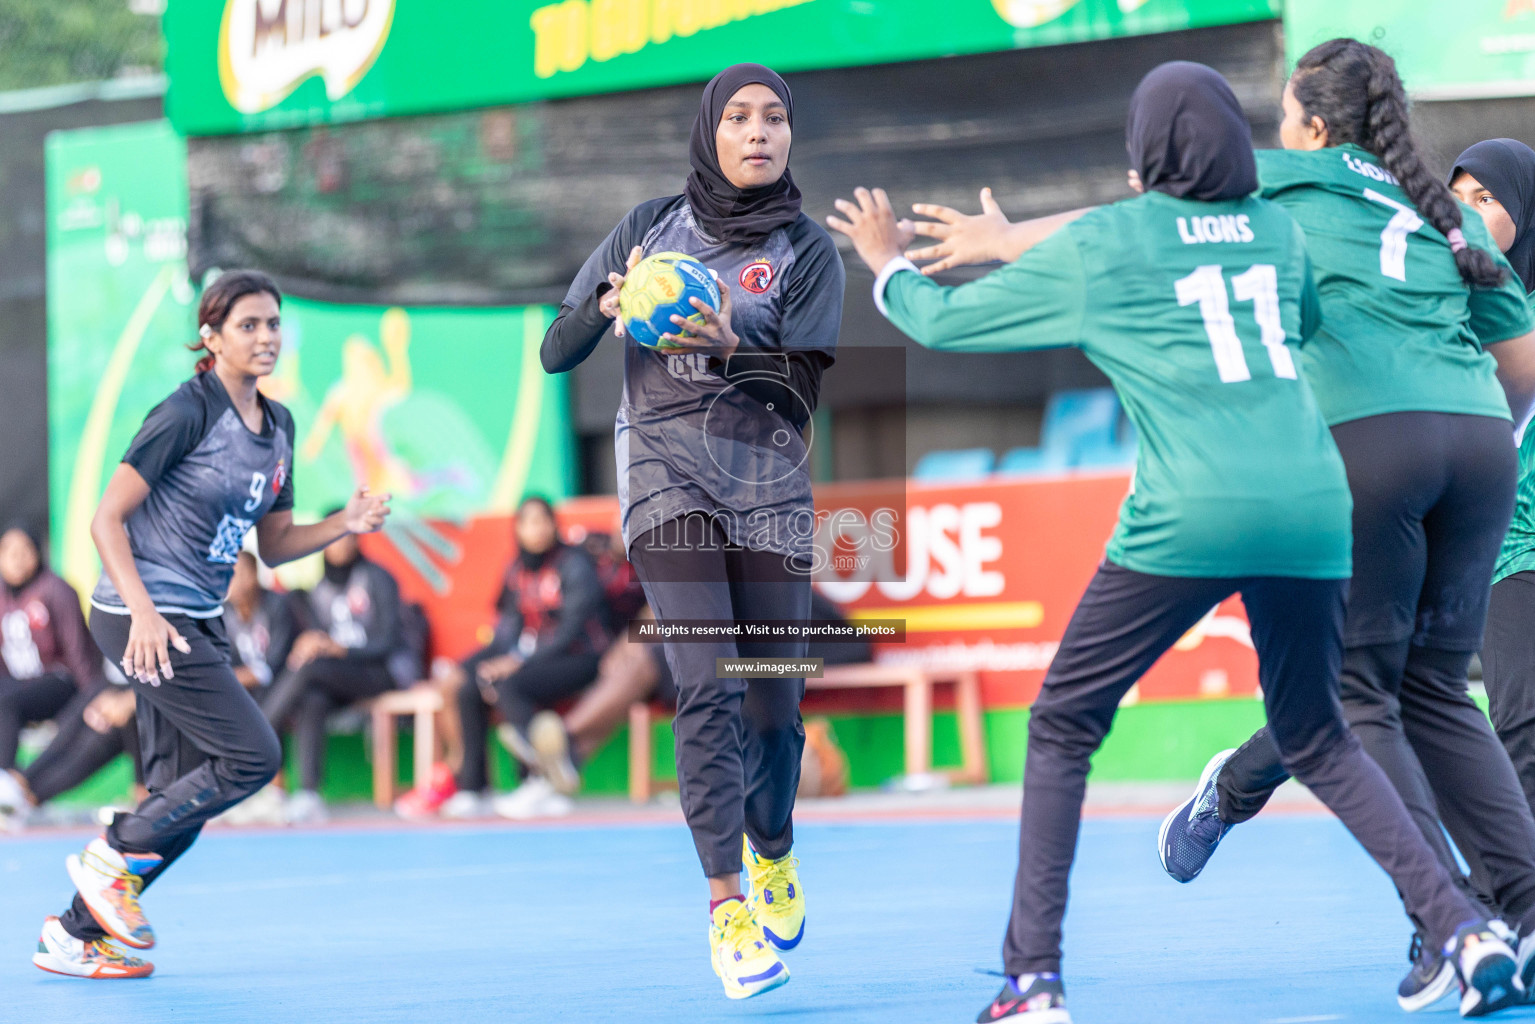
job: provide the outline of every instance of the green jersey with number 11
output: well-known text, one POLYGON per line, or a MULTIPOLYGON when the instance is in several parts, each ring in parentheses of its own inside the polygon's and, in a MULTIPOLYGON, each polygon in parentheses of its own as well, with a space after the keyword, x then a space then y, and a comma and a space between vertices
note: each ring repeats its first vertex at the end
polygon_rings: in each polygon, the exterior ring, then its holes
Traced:
POLYGON ((1470 245, 1487 250, 1507 271, 1504 285, 1495 289, 1469 289, 1459 275, 1447 240, 1420 216, 1403 190, 1372 154, 1352 144, 1312 151, 1264 150, 1257 153, 1262 195, 1283 205, 1304 229, 1323 309, 1323 326, 1302 352, 1302 365, 1329 425, 1386 413, 1416 411, 1510 417, 1504 393, 1495 376, 1496 364, 1482 346, 1526 334, 1533 328, 1521 284, 1494 245, 1481 218, 1466 207, 1462 231, 1470 245))
POLYGON ((928 348, 958 351, 997 351, 1077 346, 1111 379, 1140 435, 1135 478, 1106 553, 1112 562, 1137 572, 1178 577, 1281 576, 1338 580, 1350 576, 1351 502, 1343 464, 1299 367, 1294 348, 1315 326, 1318 313, 1302 232, 1281 206, 1256 198, 1203 203, 1154 192, 1093 211, 1054 234, 1011 264, 962 287, 944 288, 913 271, 890 274, 878 298, 891 322, 928 348))

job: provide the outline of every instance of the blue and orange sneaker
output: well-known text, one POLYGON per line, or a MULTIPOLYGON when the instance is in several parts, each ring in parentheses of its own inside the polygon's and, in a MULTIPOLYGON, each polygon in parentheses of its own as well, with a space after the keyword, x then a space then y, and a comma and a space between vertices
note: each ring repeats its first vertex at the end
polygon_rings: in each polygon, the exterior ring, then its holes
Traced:
POLYGON ((782 952, 796 947, 803 938, 806 915, 804 893, 797 873, 798 859, 791 853, 775 860, 764 857, 757 853, 748 839, 743 837, 743 861, 748 878, 748 901, 767 941, 782 952))
POLYGON ((102 836, 90 842, 80 856, 72 855, 66 859, 66 870, 94 919, 112 938, 137 949, 151 949, 155 943, 154 933, 141 908, 139 898, 143 888, 143 876, 161 862, 160 855, 122 853, 112 848, 102 836))
POLYGON ((1065 1005, 1064 988, 1058 973, 1034 973, 1008 978, 999 994, 976 1018, 977 1024, 989 1024, 1003 1020, 1017 1024, 1071 1024, 1071 1019, 1065 1005))
POLYGON ((727 996, 732 999, 745 999, 781 986, 789 981, 789 972, 770 945, 764 941, 761 929, 753 916, 751 907, 739 898, 731 898, 724 901, 712 910, 709 937, 713 970, 722 981, 727 996))
POLYGON ((85 943, 64 931, 58 916, 47 917, 32 959, 35 966, 54 974, 91 979, 126 979, 147 977, 154 972, 154 965, 144 960, 127 955, 107 938, 85 943))

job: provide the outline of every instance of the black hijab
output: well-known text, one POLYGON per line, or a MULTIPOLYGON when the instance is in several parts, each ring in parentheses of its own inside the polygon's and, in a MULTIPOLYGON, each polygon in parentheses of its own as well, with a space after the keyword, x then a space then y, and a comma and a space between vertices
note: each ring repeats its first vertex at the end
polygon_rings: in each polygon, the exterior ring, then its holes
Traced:
POLYGON ((1514 243, 1505 255, 1522 282, 1527 293, 1535 291, 1535 151, 1522 142, 1505 137, 1480 142, 1468 148, 1458 157, 1449 177, 1451 184, 1461 171, 1469 174, 1495 197, 1508 213, 1515 226, 1514 243))
POLYGON ((1253 193, 1259 187, 1250 126, 1228 82, 1212 68, 1194 62, 1174 61, 1159 65, 1143 78, 1131 98, 1126 133, 1128 155, 1145 188, 1183 198, 1208 201, 1237 198, 1253 193))
POLYGON ((726 106, 735 93, 748 84, 763 84, 772 90, 784 103, 789 126, 793 126, 793 100, 787 85, 774 71, 760 64, 742 63, 725 68, 705 86, 690 140, 690 162, 693 169, 687 180, 685 194, 698 226, 712 238, 722 241, 749 241, 761 238, 796 221, 801 208, 801 195, 787 167, 776 182, 759 188, 739 189, 728 180, 719 164, 715 134, 726 106))

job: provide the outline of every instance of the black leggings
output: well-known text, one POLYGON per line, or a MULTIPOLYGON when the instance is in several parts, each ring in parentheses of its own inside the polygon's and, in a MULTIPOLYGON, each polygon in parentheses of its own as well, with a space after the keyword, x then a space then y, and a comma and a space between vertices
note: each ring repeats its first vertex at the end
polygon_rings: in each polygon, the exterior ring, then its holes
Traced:
POLYGON ((384 659, 355 660, 346 658, 318 657, 295 671, 287 671, 274 683, 262 701, 262 709, 274 729, 281 729, 291 716, 295 742, 299 751, 301 789, 318 791, 323 778, 327 718, 332 712, 383 693, 395 686, 384 659))
MULTIPOLYGON (((579 694, 591 684, 597 675, 599 655, 591 653, 534 655, 513 673, 495 683, 496 706, 505 720, 525 736, 530 722, 538 711, 579 694)), ((489 733, 490 711, 477 680, 479 665, 495 655, 482 649, 463 663, 466 679, 457 696, 463 739, 463 761, 457 780, 459 789, 476 792, 488 788, 486 745, 489 733)))
MULTIPOLYGON (((1332 429, 1347 468, 1354 501, 1354 574, 1349 600, 1341 691, 1346 716, 1370 755, 1386 773, 1445 869, 1513 923, 1535 924, 1535 822, 1506 752, 1467 692, 1466 669, 1481 640, 1488 607, 1488 582, 1510 517, 1517 469, 1507 420, 1433 413, 1398 413, 1344 423, 1332 429), (1441 820, 1472 868, 1478 887, 1466 884, 1440 825, 1441 820)), ((1260 730, 1228 761, 1219 774, 1220 816, 1233 824, 1254 816, 1286 776, 1268 730, 1260 730)))
MULTIPOLYGON (((143 877, 147 887, 193 844, 205 823, 270 782, 281 765, 281 747, 276 735, 231 669, 231 652, 221 619, 169 614, 165 618, 190 643, 190 653, 169 649, 174 676, 155 685, 135 683, 138 726, 148 798, 132 812, 117 814, 105 833, 108 843, 117 851, 160 854, 162 860, 143 877)), ((89 629, 105 658, 120 664, 128 640, 130 617, 92 610, 89 629)), ((105 936, 78 895, 60 920, 68 934, 88 942, 105 936)))
POLYGON ((1492 587, 1484 645, 1481 654, 1484 684, 1488 695, 1491 721, 1512 762, 1527 801, 1535 812, 1535 571, 1522 571, 1501 580, 1492 587))
POLYGON ((57 717, 58 731, 48 746, 22 773, 33 798, 41 805, 83 783, 125 751, 132 760, 136 782, 143 782, 136 721, 133 715, 121 726, 100 734, 85 723, 84 709, 106 687, 99 685, 78 693, 57 717))
POLYGON ((0 771, 15 768, 21 730, 30 723, 49 720, 59 714, 79 692, 74 680, 65 673, 57 672, 21 680, 11 677, 0 664, 0 771))
POLYGON ((1199 579, 1150 576, 1105 563, 1094 577, 1074 613, 1030 715, 1017 875, 1003 961, 1009 974, 1059 971, 1061 931, 1090 758, 1107 734, 1122 697, 1156 660, 1221 600, 1240 591, 1250 620, 1268 721, 1285 766, 1304 782, 1338 817, 1395 882, 1411 910, 1429 924, 1429 939, 1442 943, 1462 923, 1482 915, 1455 886, 1418 831, 1384 774, 1366 755, 1344 722, 1336 690, 1346 581, 1279 578, 1199 579))
MULTIPOLYGON (((726 640, 665 644, 665 654, 677 689, 676 754, 681 803, 706 877, 726 875, 741 871, 743 831, 758 852, 769 858, 783 857, 793 847, 792 816, 805 737, 798 706, 804 695, 804 678, 717 678, 716 659, 742 657, 803 658, 806 650, 805 640, 726 640)), ((807 621, 810 607, 810 570, 775 553, 725 547, 725 534, 718 524, 695 515, 679 530, 678 519, 635 537, 629 551, 657 621, 701 620, 727 623, 744 620, 807 621)))

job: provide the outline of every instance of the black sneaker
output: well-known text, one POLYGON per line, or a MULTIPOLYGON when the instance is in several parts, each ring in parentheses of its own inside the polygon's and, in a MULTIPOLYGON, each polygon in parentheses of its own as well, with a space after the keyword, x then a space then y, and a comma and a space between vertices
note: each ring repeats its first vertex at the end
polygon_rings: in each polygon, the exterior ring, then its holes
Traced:
POLYGON ((1164 819, 1159 830, 1159 860, 1166 873, 1180 883, 1190 882, 1203 870, 1223 837, 1233 826, 1223 823, 1218 816, 1218 798, 1216 780, 1219 770, 1235 751, 1231 749, 1216 753, 1206 765, 1192 795, 1164 819))
POLYGON ((1071 1024, 1071 1019, 1065 1005, 1064 989, 1059 974, 1055 973, 1021 974, 1015 981, 1010 978, 995 999, 976 1018, 977 1024, 986 1024, 1004 1020, 1021 1024, 1071 1024))
POLYGON ((1444 952, 1456 969, 1462 993, 1460 1012, 1463 1017, 1481 1016, 1523 1002, 1525 994, 1519 979, 1517 958, 1506 942, 1483 921, 1471 921, 1461 926, 1445 945, 1444 952))
POLYGON ((1423 942, 1421 934, 1414 933, 1408 952, 1412 967, 1399 985, 1397 997, 1399 1005, 1405 1012, 1416 1012, 1432 1005, 1450 993, 1456 982, 1455 966, 1439 950, 1423 942))

